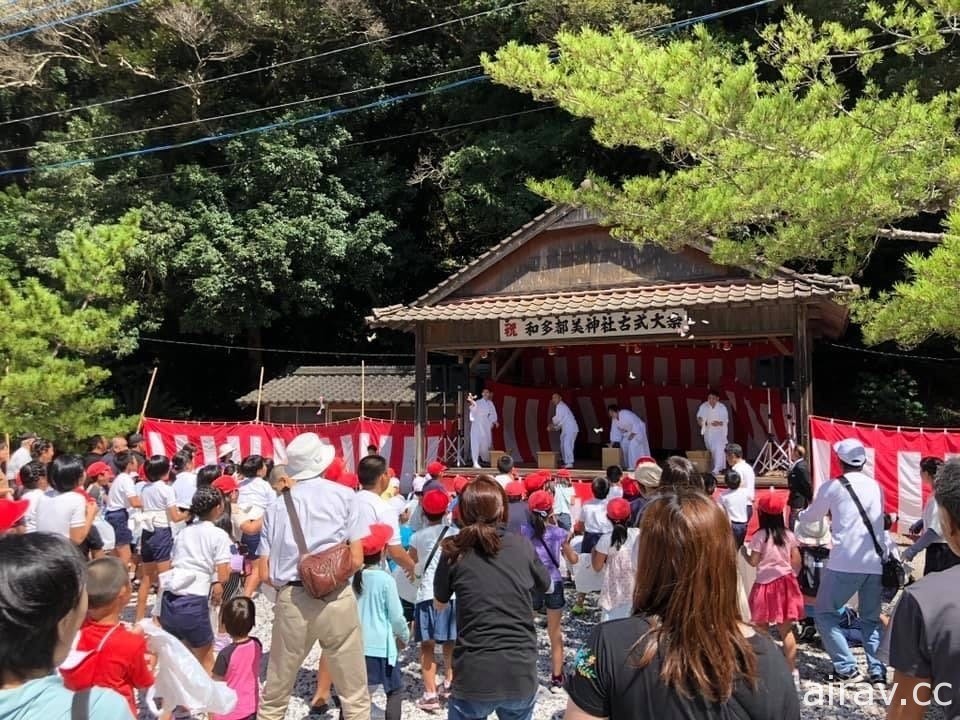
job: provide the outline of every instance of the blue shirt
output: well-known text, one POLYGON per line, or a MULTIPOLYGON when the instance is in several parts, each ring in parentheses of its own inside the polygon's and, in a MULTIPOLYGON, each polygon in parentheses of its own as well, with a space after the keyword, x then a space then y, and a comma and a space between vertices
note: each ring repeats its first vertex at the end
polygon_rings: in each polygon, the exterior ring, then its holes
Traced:
POLYGON ((396 583, 392 576, 380 568, 367 567, 363 571, 363 591, 357 598, 364 645, 364 654, 369 657, 386 659, 388 665, 396 666, 398 654, 396 638, 405 643, 409 640, 409 631, 400 600, 396 583))
MULTIPOLYGON (((65 687, 59 675, 53 674, 30 681, 16 688, 0 691, 0 717, 4 720, 70 720, 72 702, 74 693, 65 687)), ((89 702, 89 720, 129 720, 131 716, 130 708, 126 700, 111 689, 95 688, 90 691, 89 702)))

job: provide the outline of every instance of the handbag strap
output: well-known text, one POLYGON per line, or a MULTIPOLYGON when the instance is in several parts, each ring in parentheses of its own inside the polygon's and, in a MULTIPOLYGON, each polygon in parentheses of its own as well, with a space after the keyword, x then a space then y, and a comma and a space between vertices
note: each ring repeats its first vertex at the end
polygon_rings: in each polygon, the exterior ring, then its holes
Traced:
POLYGON ((449 529, 449 526, 444 526, 428 556, 427 560, 424 566, 424 573, 428 570, 433 559, 443 540, 449 529))
POLYGON ((73 695, 71 707, 71 720, 89 720, 89 703, 91 692, 89 688, 77 692, 73 695))
POLYGON ((886 556, 877 538, 871 522, 859 498, 846 475, 842 475, 839 479, 844 488, 848 491, 860 514, 862 520, 869 532, 876 552, 882 561, 885 560, 886 556))
POLYGON ((301 556, 306 556, 308 553, 304 533, 298 516, 294 507, 289 488, 283 491, 284 502, 290 522, 292 533, 301 556))
POLYGON ((560 570, 560 566, 558 560, 545 542, 542 536, 538 538, 541 544, 546 551, 550 559, 558 571, 560 570))

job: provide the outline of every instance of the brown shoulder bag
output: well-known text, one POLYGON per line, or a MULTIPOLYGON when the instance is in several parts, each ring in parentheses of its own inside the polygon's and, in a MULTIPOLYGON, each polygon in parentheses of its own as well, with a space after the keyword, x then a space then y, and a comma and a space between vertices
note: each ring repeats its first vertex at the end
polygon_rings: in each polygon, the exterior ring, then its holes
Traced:
POLYGON ((299 575, 304 588, 310 596, 320 599, 343 589, 353 575, 353 566, 350 548, 347 543, 340 543, 332 547, 314 554, 308 554, 304 533, 288 489, 283 495, 292 530, 300 555, 298 566, 299 575))

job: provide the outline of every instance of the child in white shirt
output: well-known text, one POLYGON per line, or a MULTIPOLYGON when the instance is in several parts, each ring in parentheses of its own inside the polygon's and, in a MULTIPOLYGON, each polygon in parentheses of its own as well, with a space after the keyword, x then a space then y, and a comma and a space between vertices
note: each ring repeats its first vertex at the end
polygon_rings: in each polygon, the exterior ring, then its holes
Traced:
POLYGON ((725 475, 725 483, 728 489, 720 498, 720 502, 730 521, 733 533, 736 540, 738 549, 743 546, 751 513, 752 499, 748 488, 741 485, 741 478, 738 472, 729 469, 725 475))
POLYGON ((244 588, 244 595, 251 598, 260 585, 259 566, 257 562, 263 518, 266 508, 277 499, 277 494, 265 477, 267 473, 267 464, 261 455, 251 455, 244 459, 240 467, 242 478, 239 482, 239 491, 236 514, 243 516, 244 520, 241 525, 241 544, 245 547, 247 561, 249 565, 248 573, 244 588))

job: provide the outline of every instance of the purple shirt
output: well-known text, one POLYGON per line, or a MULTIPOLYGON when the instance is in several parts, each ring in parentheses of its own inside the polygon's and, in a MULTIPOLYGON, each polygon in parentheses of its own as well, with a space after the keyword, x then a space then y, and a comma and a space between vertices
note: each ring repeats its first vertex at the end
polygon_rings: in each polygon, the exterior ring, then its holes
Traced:
POLYGON ((520 532, 531 541, 538 558, 548 571, 552 581, 562 583, 563 579, 558 565, 561 561, 562 552, 561 547, 569 534, 566 530, 552 525, 547 525, 543 538, 536 538, 532 526, 528 525, 523 525, 520 532))

